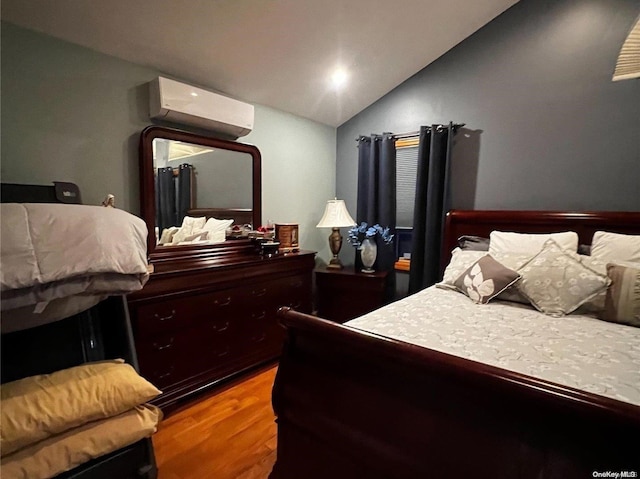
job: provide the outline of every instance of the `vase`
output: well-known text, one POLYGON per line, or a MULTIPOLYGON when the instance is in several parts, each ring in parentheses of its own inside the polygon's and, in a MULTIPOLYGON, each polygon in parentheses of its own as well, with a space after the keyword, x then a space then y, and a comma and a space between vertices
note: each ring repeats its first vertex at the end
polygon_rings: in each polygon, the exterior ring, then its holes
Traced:
POLYGON ((377 254, 377 245, 374 240, 369 238, 365 238, 362 243, 360 250, 361 259, 363 267, 364 267, 361 271, 365 273, 373 273, 374 271, 373 266, 376 260, 377 254))

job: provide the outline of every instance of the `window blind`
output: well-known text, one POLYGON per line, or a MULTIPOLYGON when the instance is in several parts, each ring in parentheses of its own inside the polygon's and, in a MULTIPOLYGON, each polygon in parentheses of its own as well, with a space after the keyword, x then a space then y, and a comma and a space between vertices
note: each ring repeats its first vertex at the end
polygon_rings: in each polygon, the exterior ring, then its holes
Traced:
POLYGON ((413 225, 413 217, 417 171, 418 145, 418 137, 413 138, 408 138, 396 141, 396 205, 396 225, 399 227, 406 227, 411 228, 413 225))

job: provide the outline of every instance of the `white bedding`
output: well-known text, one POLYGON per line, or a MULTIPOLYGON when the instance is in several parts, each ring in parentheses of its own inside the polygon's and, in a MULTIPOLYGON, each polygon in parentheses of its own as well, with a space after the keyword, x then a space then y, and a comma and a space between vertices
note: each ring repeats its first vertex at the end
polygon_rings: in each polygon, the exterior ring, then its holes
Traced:
POLYGON ((86 309, 108 295, 125 294, 142 288, 148 278, 146 251, 147 226, 141 219, 121 210, 92 206, 60 204, 9 204, 2 204, 0 214, 2 229, 0 283, 3 332, 26 328, 65 317, 86 309))
POLYGON ((461 293, 432 287, 346 323, 350 326, 431 349, 491 365, 640 406, 640 328, 605 322, 592 317, 574 314, 558 318, 545 315, 528 306, 498 301, 483 305, 475 304, 461 293))

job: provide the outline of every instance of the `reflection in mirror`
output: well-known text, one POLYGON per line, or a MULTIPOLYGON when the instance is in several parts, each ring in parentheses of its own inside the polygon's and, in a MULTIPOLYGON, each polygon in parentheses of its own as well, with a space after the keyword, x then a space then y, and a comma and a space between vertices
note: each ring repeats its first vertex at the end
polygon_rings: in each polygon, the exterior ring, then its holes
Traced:
POLYGON ((252 188, 252 177, 253 157, 247 153, 210 147, 162 138, 154 138, 153 143, 153 161, 156 179, 156 224, 158 246, 210 243, 225 241, 227 235, 225 230, 232 227, 230 220, 238 220, 237 211, 246 211, 247 215, 242 224, 251 222, 250 213, 253 201, 252 188))
POLYGON ((254 146, 158 127, 150 127, 144 131, 141 139, 142 163, 142 214, 151 232, 148 245, 150 254, 158 248, 181 246, 181 251, 190 246, 214 245, 238 236, 236 229, 251 229, 251 225, 260 225, 260 153, 254 146))

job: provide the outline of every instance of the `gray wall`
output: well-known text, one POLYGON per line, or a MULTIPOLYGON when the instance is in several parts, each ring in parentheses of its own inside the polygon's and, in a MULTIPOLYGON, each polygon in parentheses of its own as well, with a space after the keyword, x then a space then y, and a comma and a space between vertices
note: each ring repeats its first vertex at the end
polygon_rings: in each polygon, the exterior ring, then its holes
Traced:
MULTIPOLYGON (((80 186, 85 204, 99 204, 108 192, 116 195, 116 206, 136 214, 139 210, 138 142, 141 130, 148 125, 148 82, 157 76, 159 72, 3 22, 1 27, 2 113, 1 149, 2 153, 1 178, 3 182, 49 184, 54 180, 75 182, 80 186)), ((255 144, 261 151, 263 163, 263 221, 300 222, 300 243, 302 248, 319 251, 319 257, 330 257, 325 231, 316 230, 315 225, 322 215, 327 200, 335 195, 335 166, 336 132, 334 128, 256 104, 254 131, 239 141, 255 144)), ((190 82, 186 77, 179 80, 190 82)))
POLYGON ((417 130, 420 125, 453 121, 466 123, 466 129, 457 135, 452 168, 453 184, 453 207, 473 209, 624 210, 640 210, 640 79, 612 83, 611 78, 618 52, 640 10, 640 2, 635 0, 522 0, 495 20, 359 114, 338 128, 337 159, 337 195, 347 200, 350 211, 355 215, 357 172, 357 151, 355 139, 358 135, 388 131, 400 133, 417 130))

